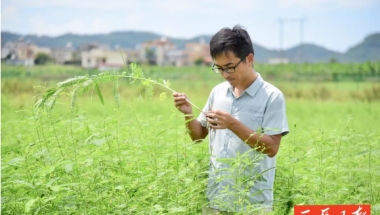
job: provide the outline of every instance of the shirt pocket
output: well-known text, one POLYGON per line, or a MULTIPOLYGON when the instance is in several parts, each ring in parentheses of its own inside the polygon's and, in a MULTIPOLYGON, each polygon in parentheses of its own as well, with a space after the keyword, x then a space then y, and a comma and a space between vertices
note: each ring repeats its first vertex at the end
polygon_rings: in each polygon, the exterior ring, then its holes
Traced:
POLYGON ((254 111, 250 112, 239 112, 237 115, 239 116, 236 118, 246 126, 256 132, 262 132, 262 126, 264 118, 264 116, 262 112, 258 111, 254 111))
MULTIPOLYGON (((263 119, 263 114, 262 114, 259 112, 240 112, 236 114, 235 117, 237 119, 244 124, 244 126, 248 127, 249 128, 255 132, 261 134, 263 133, 262 127, 263 119)), ((233 134, 232 133, 231 141, 237 143, 235 142, 240 142, 238 143, 243 144, 244 140, 240 139, 237 135, 233 134)))

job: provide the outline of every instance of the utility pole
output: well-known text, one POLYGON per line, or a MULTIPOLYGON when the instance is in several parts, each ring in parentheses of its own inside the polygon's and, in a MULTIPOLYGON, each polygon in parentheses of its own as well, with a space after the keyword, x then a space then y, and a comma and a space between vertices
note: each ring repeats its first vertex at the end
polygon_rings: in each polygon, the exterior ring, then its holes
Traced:
POLYGON ((303 63, 303 45, 302 47, 303 41, 303 30, 305 19, 306 18, 302 18, 299 20, 300 24, 300 44, 299 57, 298 55, 299 59, 299 63, 303 63))
POLYGON ((279 58, 282 59, 283 57, 283 23, 284 23, 283 19, 279 18, 278 21, 280 25, 279 36, 279 48, 280 46, 279 55, 280 55, 279 58))
POLYGON ((300 38, 300 48, 298 51, 298 61, 299 63, 303 62, 303 47, 302 49, 303 38, 304 22, 307 20, 304 18, 285 19, 279 18, 278 21, 280 25, 279 39, 280 41, 280 58, 283 58, 283 51, 284 33, 284 23, 287 22, 289 23, 294 22, 299 22, 300 26, 299 24, 300 30, 299 29, 300 38))

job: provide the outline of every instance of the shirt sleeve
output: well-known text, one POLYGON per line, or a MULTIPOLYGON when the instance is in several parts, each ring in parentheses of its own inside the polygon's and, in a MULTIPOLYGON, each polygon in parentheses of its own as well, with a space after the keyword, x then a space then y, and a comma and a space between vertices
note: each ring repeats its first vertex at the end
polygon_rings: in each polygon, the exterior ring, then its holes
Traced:
POLYGON ((282 93, 277 93, 272 96, 269 101, 265 112, 262 126, 264 130, 264 133, 268 135, 273 135, 282 134, 282 136, 284 136, 289 133, 289 129, 288 124, 286 113, 286 104, 284 96, 282 93))

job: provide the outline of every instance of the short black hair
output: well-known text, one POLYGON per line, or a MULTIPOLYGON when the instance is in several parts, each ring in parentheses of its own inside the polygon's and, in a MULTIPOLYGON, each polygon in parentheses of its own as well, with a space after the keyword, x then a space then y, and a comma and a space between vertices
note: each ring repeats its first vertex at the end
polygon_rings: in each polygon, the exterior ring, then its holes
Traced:
POLYGON ((235 56, 243 60, 244 60, 247 55, 251 53, 254 54, 253 46, 249 35, 247 31, 243 27, 239 25, 235 25, 232 29, 226 27, 220 30, 211 38, 210 43, 210 53, 213 59, 220 54, 225 53, 231 50, 235 55, 235 56))

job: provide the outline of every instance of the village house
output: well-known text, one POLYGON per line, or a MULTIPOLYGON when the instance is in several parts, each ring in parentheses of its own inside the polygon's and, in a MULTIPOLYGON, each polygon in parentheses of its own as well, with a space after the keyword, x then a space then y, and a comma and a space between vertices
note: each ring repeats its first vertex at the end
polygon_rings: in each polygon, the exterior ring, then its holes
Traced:
POLYGON ((169 62, 168 65, 179 67, 188 65, 187 64, 187 56, 185 51, 183 50, 170 50, 167 52, 168 62, 169 62))
POLYGON ((110 50, 99 48, 95 48, 88 51, 81 52, 81 64, 83 68, 97 68, 101 70, 115 69, 119 69, 132 62, 136 62, 138 59, 138 52, 133 50, 121 50, 123 49, 115 50, 110 50))
POLYGON ((60 64, 74 64, 71 62, 78 62, 80 58, 77 51, 74 47, 68 46, 65 47, 53 48, 51 52, 51 57, 55 63, 60 64))
MULTIPOLYGON (((157 65, 162 66, 173 65, 173 62, 170 61, 169 52, 174 51, 176 50, 176 46, 164 37, 148 42, 143 43, 139 48, 140 52, 140 58, 142 62, 143 63, 147 63, 151 65, 157 65)), ((172 56, 178 55, 178 53, 172 52, 172 56)))
POLYGON ((211 65, 213 61, 212 60, 210 53, 210 49, 209 45, 201 41, 200 43, 187 43, 185 46, 185 51, 187 58, 187 65, 192 66, 198 64, 207 65, 211 65))
POLYGON ((50 56, 54 63, 67 65, 68 64, 80 65, 84 68, 96 68, 104 70, 109 69, 118 69, 133 62, 162 66, 175 66, 179 67, 183 66, 204 65, 209 65, 213 63, 209 51, 209 45, 201 41, 198 43, 188 43, 183 50, 178 50, 176 46, 166 38, 164 37, 137 45, 135 49, 123 49, 116 45, 112 50, 108 44, 91 43, 83 44, 76 48, 68 41, 65 47, 51 48, 38 47, 37 45, 23 41, 11 41, 6 43, 2 49, 2 59, 6 59, 7 63, 22 65, 34 65, 35 60, 38 53, 44 53, 50 56))
POLYGON ((50 55, 51 51, 50 48, 42 47, 40 47, 32 43, 20 40, 18 41, 8 41, 2 48, 1 53, 1 57, 7 64, 20 65, 32 66, 33 65, 37 55, 40 53, 44 53, 45 54, 50 55))

